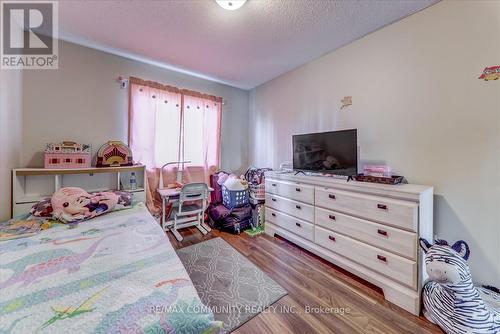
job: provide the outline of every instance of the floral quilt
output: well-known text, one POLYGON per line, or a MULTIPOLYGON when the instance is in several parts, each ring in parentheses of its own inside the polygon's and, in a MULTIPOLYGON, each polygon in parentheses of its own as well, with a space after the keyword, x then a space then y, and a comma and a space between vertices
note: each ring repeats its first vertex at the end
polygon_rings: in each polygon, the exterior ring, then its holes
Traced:
POLYGON ((142 204, 132 209, 111 213, 80 224, 75 227, 60 225, 30 237, 0 242, 0 333, 209 333, 218 333, 222 326, 202 303, 186 271, 165 234, 142 204))

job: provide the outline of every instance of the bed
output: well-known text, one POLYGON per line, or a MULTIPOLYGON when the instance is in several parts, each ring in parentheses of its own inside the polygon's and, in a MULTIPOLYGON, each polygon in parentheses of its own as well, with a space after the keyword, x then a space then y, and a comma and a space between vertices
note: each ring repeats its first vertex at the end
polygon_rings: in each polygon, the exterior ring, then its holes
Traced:
POLYGON ((58 225, 31 237, 0 242, 0 333, 217 333, 223 325, 214 319, 212 312, 203 305, 185 269, 165 234, 142 203, 133 208, 115 212, 84 222, 73 228, 65 225, 58 225))

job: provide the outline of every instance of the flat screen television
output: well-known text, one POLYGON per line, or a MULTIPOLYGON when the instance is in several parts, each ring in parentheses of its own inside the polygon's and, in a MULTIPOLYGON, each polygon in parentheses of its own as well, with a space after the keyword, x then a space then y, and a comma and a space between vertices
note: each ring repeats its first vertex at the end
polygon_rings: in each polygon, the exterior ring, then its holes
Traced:
POLYGON ((304 171, 326 173, 349 176, 357 174, 358 155, 357 142, 357 129, 346 130, 318 133, 293 135, 293 169, 297 171, 304 171))

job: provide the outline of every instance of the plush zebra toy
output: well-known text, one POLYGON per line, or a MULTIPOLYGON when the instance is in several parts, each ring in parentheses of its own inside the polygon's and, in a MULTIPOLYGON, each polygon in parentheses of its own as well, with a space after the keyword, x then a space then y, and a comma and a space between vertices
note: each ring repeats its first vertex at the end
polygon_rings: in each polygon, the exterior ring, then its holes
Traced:
MULTIPOLYGON (((443 240, 437 240, 433 246, 427 240, 420 238, 420 245, 426 254, 425 258, 426 268, 429 278, 423 288, 424 315, 430 321, 438 325, 448 334, 467 334, 471 333, 478 334, 500 334, 500 309, 486 303, 481 296, 480 290, 473 285, 470 269, 466 261, 471 253, 467 243, 461 240, 450 246, 443 240)), ((489 296, 493 302, 500 303, 500 295, 490 292, 489 296)))

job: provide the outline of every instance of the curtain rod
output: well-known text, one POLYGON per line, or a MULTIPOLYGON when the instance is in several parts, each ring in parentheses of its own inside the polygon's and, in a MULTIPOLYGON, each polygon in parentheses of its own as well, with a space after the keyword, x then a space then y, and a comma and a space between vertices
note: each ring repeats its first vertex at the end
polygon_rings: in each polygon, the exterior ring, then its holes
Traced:
POLYGON ((128 79, 122 76, 118 76, 116 80, 120 85, 122 89, 126 88, 130 83, 146 86, 150 87, 164 90, 175 93, 180 93, 196 97, 204 98, 220 102, 224 105, 226 104, 227 100, 222 97, 217 96, 203 93, 196 91, 188 89, 179 88, 174 86, 166 85, 154 81, 146 80, 131 76, 128 79))

